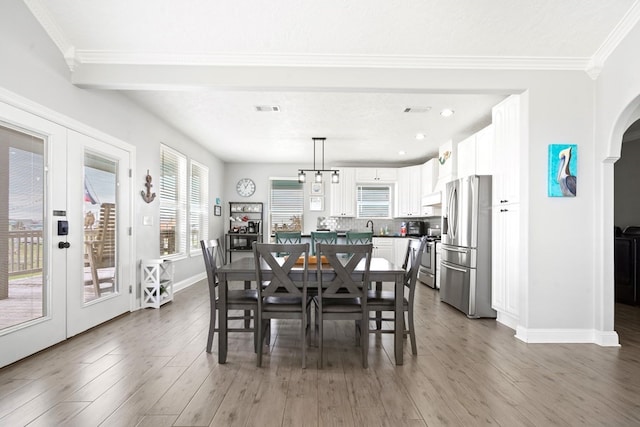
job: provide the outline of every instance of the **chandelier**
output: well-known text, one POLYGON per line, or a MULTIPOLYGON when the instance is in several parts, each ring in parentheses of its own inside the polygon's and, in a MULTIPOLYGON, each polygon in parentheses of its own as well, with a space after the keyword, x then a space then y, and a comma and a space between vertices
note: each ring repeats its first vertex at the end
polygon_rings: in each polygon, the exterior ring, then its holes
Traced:
POLYGON ((324 146, 326 138, 316 137, 312 138, 314 146, 313 148, 314 152, 313 169, 299 169, 298 176, 298 182, 302 183, 306 182, 306 172, 314 172, 314 182, 319 183, 323 183, 323 172, 331 172, 331 183, 335 184, 339 182, 339 170, 329 170, 325 169, 324 160, 324 146), (321 168, 316 168, 316 151, 317 153, 316 144, 319 142, 321 145, 322 155, 322 159, 321 168))

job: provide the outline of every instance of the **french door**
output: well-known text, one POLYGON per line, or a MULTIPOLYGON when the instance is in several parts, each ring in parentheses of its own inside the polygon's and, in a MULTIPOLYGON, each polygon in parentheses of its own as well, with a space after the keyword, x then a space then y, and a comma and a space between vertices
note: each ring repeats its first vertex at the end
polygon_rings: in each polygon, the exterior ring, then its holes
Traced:
POLYGON ((135 278, 131 259, 129 166, 131 154, 128 150, 95 140, 35 115, 0 102, 0 350, 0 367, 11 363, 130 310, 131 300, 129 287, 135 278))

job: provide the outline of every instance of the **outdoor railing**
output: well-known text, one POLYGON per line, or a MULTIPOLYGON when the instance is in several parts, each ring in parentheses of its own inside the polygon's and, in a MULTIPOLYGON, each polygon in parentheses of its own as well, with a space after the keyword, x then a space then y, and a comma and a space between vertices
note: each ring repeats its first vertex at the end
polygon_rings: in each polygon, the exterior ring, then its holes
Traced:
POLYGON ((42 230, 13 230, 8 232, 8 272, 10 277, 18 275, 41 272, 43 267, 43 235, 42 230))

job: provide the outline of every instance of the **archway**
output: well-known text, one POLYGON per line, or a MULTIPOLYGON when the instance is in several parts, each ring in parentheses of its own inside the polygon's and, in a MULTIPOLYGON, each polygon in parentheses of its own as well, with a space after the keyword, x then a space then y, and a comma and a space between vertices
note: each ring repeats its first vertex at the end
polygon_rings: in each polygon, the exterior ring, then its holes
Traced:
POLYGON ((598 336, 596 340, 600 345, 618 345, 618 335, 614 330, 615 297, 614 288, 614 225, 614 164, 621 157, 623 136, 627 129, 635 122, 640 119, 640 95, 632 100, 620 113, 608 136, 608 143, 601 162, 601 195, 599 208, 601 219, 601 224, 599 240, 600 244, 596 255, 602 264, 601 275, 596 280, 596 286, 594 299, 596 319, 595 330, 596 328, 598 336))

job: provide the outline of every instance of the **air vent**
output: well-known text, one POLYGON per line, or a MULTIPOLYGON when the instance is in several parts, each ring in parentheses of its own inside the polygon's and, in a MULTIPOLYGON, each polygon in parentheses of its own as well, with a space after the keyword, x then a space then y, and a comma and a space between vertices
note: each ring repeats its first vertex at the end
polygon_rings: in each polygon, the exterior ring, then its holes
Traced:
POLYGON ((430 111, 431 109, 431 107, 407 107, 404 109, 404 113, 426 113, 430 111))
POLYGON ((259 106, 255 106, 256 111, 259 112, 279 112, 280 110, 279 106, 261 105, 259 106))

